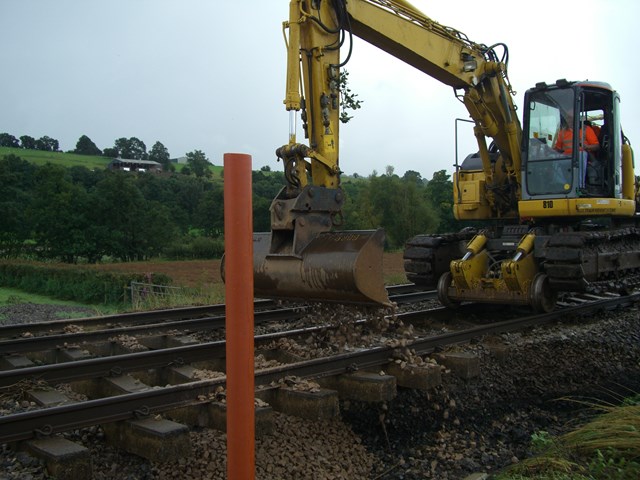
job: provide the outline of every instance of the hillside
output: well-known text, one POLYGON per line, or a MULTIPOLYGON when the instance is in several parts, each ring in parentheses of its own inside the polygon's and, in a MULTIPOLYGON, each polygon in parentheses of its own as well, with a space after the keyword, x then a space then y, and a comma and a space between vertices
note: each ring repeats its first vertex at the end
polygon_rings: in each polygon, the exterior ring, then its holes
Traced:
POLYGON ((57 164, 65 167, 82 166, 89 169, 100 168, 106 168, 111 159, 107 157, 83 155, 61 152, 55 152, 6 147, 0 147, 0 157, 11 154, 13 154, 25 160, 39 165, 43 165, 47 163, 57 164))
MULTIPOLYGON (((13 154, 21 158, 26 161, 39 165, 43 165, 49 163, 60 165, 64 167, 69 167, 80 166, 92 170, 106 168, 112 158, 107 157, 86 155, 80 155, 72 153, 62 152, 55 152, 17 148, 5 147, 0 147, 0 159, 6 155, 13 154)), ((210 169, 216 178, 221 176, 222 166, 211 165, 210 169)), ((184 164, 173 164, 178 172, 183 168, 184 164)))

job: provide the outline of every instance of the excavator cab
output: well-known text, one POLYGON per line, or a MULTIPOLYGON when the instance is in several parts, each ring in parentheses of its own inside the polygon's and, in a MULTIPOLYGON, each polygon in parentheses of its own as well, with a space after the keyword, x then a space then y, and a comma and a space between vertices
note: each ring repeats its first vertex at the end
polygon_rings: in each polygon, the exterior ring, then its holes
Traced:
MULTIPOLYGON (((537 311, 553 310, 557 291, 582 291, 609 267, 616 276, 618 263, 589 259, 581 263, 587 254, 574 247, 584 241, 581 231, 605 230, 611 225, 628 223, 636 211, 633 154, 620 128, 618 94, 607 84, 595 82, 571 82, 560 80, 551 85, 540 83, 526 92, 519 166, 517 216, 493 227, 485 221, 485 228, 472 238, 442 237, 438 244, 430 237, 412 239, 404 257, 417 265, 413 251, 420 245, 426 253, 421 256, 430 262, 430 272, 441 273, 437 288, 440 302, 452 307, 464 301, 528 305, 537 311), (444 272, 437 260, 439 256, 452 261, 444 272), (464 252, 456 259, 455 254, 464 242, 464 252)), ((475 220, 482 216, 489 217, 483 210, 494 208, 489 201, 498 190, 490 175, 501 170, 497 167, 502 150, 495 160, 489 148, 485 153, 489 167, 463 164, 454 177, 454 196, 457 218, 475 220)))
POLYGON ((605 213, 627 215, 634 209, 631 203, 609 201, 605 199, 630 199, 623 192, 624 165, 622 159, 622 138, 618 112, 619 96, 608 84, 595 82, 570 82, 560 80, 550 86, 542 82, 526 92, 522 157, 522 199, 519 203, 520 218, 544 218, 597 216, 605 213), (588 202, 584 198, 595 199, 588 202))

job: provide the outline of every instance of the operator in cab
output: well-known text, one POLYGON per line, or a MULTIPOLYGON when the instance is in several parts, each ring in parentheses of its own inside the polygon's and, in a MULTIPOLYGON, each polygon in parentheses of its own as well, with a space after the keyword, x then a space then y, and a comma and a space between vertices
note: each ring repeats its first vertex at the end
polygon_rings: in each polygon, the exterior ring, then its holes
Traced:
MULTIPOLYGON (((573 151, 573 113, 567 113, 562 123, 561 128, 558 133, 554 148, 558 151, 568 155, 571 155, 573 151)), ((584 138, 582 128, 578 131, 581 138, 579 143, 581 151, 594 152, 599 149, 599 145, 598 138, 592 126, 586 125, 584 133, 584 138)))
MULTIPOLYGON (((580 151, 580 188, 584 188, 589 154, 597 151, 600 147, 597 135, 592 127, 585 124, 584 133, 581 127, 579 131, 579 139, 578 143, 580 151)), ((567 155, 572 155, 573 151, 573 127, 574 117, 572 112, 567 112, 562 120, 561 128, 558 132, 554 147, 557 151, 567 155)))

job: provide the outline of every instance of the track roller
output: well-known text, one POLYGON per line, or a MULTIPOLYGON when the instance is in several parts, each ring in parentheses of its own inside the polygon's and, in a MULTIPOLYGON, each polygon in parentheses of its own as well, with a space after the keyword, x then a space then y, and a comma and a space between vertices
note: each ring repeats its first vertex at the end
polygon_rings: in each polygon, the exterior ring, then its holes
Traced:
POLYGON ((451 299, 448 294, 448 290, 452 283, 452 276, 451 272, 446 272, 440 276, 437 286, 437 290, 438 298, 441 304, 446 307, 452 309, 457 308, 460 304, 460 302, 451 299))
POLYGON ((556 291, 550 287, 549 280, 546 274, 542 273, 537 273, 531 284, 530 291, 530 303, 533 309, 537 312, 545 313, 552 311, 555 307, 557 296, 556 291))

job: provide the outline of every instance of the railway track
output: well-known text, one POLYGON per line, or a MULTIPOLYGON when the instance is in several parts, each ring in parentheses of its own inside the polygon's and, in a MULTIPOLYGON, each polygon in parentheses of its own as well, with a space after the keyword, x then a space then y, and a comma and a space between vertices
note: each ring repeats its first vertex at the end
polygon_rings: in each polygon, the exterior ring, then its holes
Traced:
MULTIPOLYGON (((0 358, 30 352, 49 352, 38 356, 38 362, 53 363, 71 360, 63 355, 82 345, 100 345, 100 355, 114 354, 115 338, 125 338, 148 337, 155 334, 165 340, 160 340, 163 344, 180 335, 187 335, 197 332, 205 332, 218 331, 220 336, 225 324, 224 304, 106 316, 0 326, 0 358)), ((254 305, 254 322, 256 326, 277 322, 293 323, 307 313, 306 307, 298 305, 282 307, 269 300, 257 300, 254 305)), ((433 299, 436 295, 435 291, 416 291, 413 285, 402 285, 390 288, 390 297, 399 304, 416 302, 433 299)))
MULTIPOLYGON (((16 368, 8 368, 0 372, 0 388, 6 388, 26 378, 53 383, 59 383, 132 372, 143 369, 160 368, 172 365, 197 362, 217 357, 224 363, 225 341, 199 342, 187 335, 200 331, 221 330, 225 327, 224 304, 194 308, 169 310, 112 316, 106 321, 102 318, 89 318, 0 327, 0 355, 4 355, 5 365, 16 364, 16 368), (119 334, 128 337, 138 336, 143 352, 120 352, 114 345, 119 334), (38 366, 31 361, 23 353, 37 359, 38 366), (83 331, 88 327, 110 327, 83 331), (220 314, 212 316, 206 316, 214 312, 220 314), (34 330, 40 335, 32 337, 34 330), (98 352, 103 356, 93 358, 98 352)), ((271 322, 291 324, 300 318, 306 309, 302 307, 275 308, 272 302, 256 301, 255 326, 271 322), (261 309, 268 303, 271 309, 261 309)), ((305 328, 291 328, 284 332, 256 336, 255 342, 257 346, 282 338, 295 338, 335 328, 325 325, 305 328)), ((399 286, 396 291, 400 290, 401 302, 416 301, 434 298, 435 292, 407 292, 409 286, 399 286)), ((355 324, 365 323, 362 319, 355 324)))
MULTIPOLYGON (((462 343, 487 335, 517 330, 554 321, 564 316, 592 314, 600 310, 624 307, 638 301, 640 294, 621 297, 564 298, 564 307, 548 314, 523 316, 443 333, 393 337, 386 332, 386 342, 314 358, 295 358, 264 368, 256 366, 255 381, 258 396, 273 400, 273 394, 282 388, 282 379, 333 379, 353 375, 366 378, 365 372, 391 370, 397 361, 412 363, 408 356, 419 358, 447 345, 462 343)), ((139 384, 135 391, 73 403, 41 405, 31 410, 3 415, 0 419, 0 443, 23 441, 99 424, 131 420, 186 408, 193 410, 205 408, 224 389, 225 377, 221 374, 216 378, 203 379, 187 378, 176 384, 152 385, 139 384)), ((16 391, 53 389, 50 385, 71 382, 75 384, 127 378, 130 373, 181 369, 204 362, 208 365, 224 365, 225 341, 197 343, 101 357, 0 370, 0 393, 7 396, 16 391)), ((342 325, 318 325, 311 327, 255 336, 257 351, 289 338, 328 337, 330 330, 340 329, 342 325)), ((44 342, 45 336, 26 339, 2 340, 7 353, 12 342, 15 346, 5 357, 50 348, 59 349, 60 338, 49 347, 44 342), (29 348, 23 340, 36 341, 29 348)), ((438 313, 440 309, 402 312, 395 317, 387 316, 382 320, 400 322, 405 325, 424 323, 426 318, 438 313)), ((196 320, 214 321, 215 316, 184 320, 188 315, 177 313, 172 318, 178 318, 192 329, 196 320)), ((410 387, 412 374, 416 378, 429 373, 417 364, 405 380, 410 387)), ((266 311, 281 321, 284 314, 278 308, 266 311)), ((143 316, 146 328, 157 324, 152 316, 143 316)), ((367 318, 353 322, 354 326, 367 330, 367 318)), ((92 341, 103 338, 101 332, 92 341)), ((202 311, 197 311, 197 315, 207 315, 202 311)))
MULTIPOLYGON (((100 336, 100 332, 136 333, 145 329, 158 331, 176 329, 200 328, 204 325, 211 325, 210 329, 224 328, 225 312, 225 304, 188 307, 82 318, 65 319, 24 324, 0 325, 0 341, 4 341, 42 336, 52 337, 56 335, 64 336, 79 330, 88 335, 100 336)), ((387 287, 390 299, 397 304, 405 304, 434 299, 438 296, 434 290, 424 291, 411 284, 387 287)), ((273 311, 279 311, 283 316, 290 312, 292 317, 304 307, 300 305, 285 307, 272 300, 258 300, 253 303, 257 325, 264 318, 268 320, 277 316, 273 311)), ((78 336, 82 341, 86 337, 78 336)))

